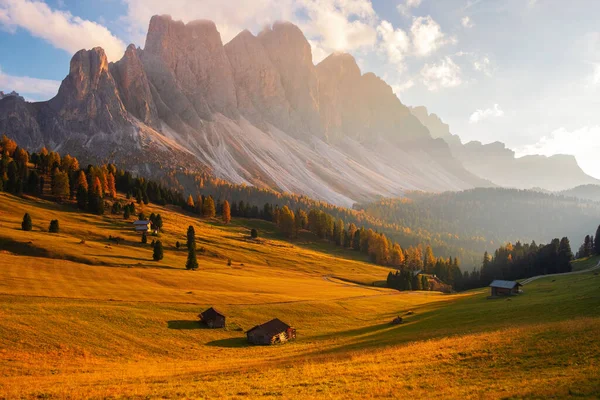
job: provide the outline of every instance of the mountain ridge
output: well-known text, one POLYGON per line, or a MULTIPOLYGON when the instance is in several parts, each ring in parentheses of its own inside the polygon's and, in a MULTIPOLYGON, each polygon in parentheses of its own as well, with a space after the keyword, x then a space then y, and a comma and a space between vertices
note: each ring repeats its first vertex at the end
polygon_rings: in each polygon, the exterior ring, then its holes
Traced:
POLYGON ((246 184, 301 194, 345 206, 378 198, 402 196, 405 191, 416 190, 437 192, 495 185, 462 165, 465 161, 453 154, 453 146, 435 136, 396 96, 389 85, 372 73, 362 73, 352 55, 334 53, 317 65, 313 65, 310 45, 299 28, 289 22, 277 22, 255 35, 245 30, 225 45, 214 23, 206 20, 184 23, 167 16, 153 16, 150 22, 144 49, 129 44, 121 60, 109 64, 102 49, 82 50, 73 57, 70 70, 56 97, 47 102, 30 103, 14 98, 0 99, 0 131, 5 132, 23 146, 35 149, 45 146, 95 161, 115 161, 139 173, 156 174, 171 169, 202 170, 236 184, 246 184))
POLYGON ((498 141, 487 144, 476 141, 462 143, 459 136, 451 133, 449 125, 443 122, 440 117, 433 113, 429 113, 425 106, 410 107, 411 112, 428 128, 432 137, 442 139, 447 142, 453 154, 463 165, 469 171, 500 186, 521 189, 535 189, 539 187, 546 190, 557 192, 568 190, 581 185, 592 184, 600 184, 600 180, 594 178, 586 174, 580 167, 575 157, 571 155, 558 154, 553 156, 531 155, 516 157, 515 151, 507 148, 505 144, 498 141))

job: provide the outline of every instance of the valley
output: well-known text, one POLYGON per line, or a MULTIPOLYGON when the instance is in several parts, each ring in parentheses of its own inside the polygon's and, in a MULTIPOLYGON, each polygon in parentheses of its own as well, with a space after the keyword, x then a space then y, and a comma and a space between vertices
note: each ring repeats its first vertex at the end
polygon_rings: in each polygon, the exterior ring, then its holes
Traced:
POLYGON ((592 272, 569 276, 539 279, 525 286, 525 294, 511 299, 487 300, 488 288, 450 295, 433 292, 400 292, 371 285, 384 278, 389 268, 374 266, 349 251, 330 252, 331 247, 306 233, 296 242, 283 241, 270 223, 236 218, 230 226, 151 204, 142 211, 162 214, 165 228, 159 237, 165 246, 165 259, 152 262, 150 244, 144 245, 120 215, 93 216, 44 200, 0 194, 0 249, 3 262, 0 273, 0 397, 80 397, 95 398, 118 397, 304 397, 341 396, 349 390, 363 398, 449 395, 467 398, 575 394, 593 398, 600 389, 597 373, 600 325, 598 288, 600 278, 592 272), (243 331, 276 316, 297 328, 298 339, 283 346, 248 347, 243 331), (185 271, 185 250, 177 250, 172 242, 183 240, 187 224, 195 225, 198 240, 200 269, 185 271), (226 330, 204 329, 196 314, 213 305, 228 315, 226 330), (32 214, 33 230, 27 233, 19 229, 23 211, 32 214), (47 220, 57 218, 61 224, 60 234, 44 232, 47 220), (260 241, 247 239, 250 227, 259 228, 260 241), (107 241, 108 235, 119 235, 125 240, 118 245, 107 241), (535 379, 522 380, 523 371, 536 369, 535 379), (388 324, 398 314, 405 319, 402 325, 388 324), (15 254, 28 245, 28 254, 15 254), (566 331, 572 340, 564 342, 566 331))

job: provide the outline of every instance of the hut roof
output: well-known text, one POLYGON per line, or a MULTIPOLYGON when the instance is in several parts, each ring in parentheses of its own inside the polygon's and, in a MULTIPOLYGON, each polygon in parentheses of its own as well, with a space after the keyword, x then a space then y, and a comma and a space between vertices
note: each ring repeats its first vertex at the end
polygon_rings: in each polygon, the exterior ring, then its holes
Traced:
POLYGON ((137 220, 133 222, 133 225, 146 225, 150 224, 151 221, 147 220, 137 220))
POLYGON ((488 286, 492 287, 508 289, 512 289, 518 286, 522 286, 521 284, 515 281, 495 280, 488 286))
POLYGON ((199 313, 199 317, 204 320, 210 320, 215 318, 219 316, 225 317, 225 315, 219 311, 212 307, 211 307, 200 314, 199 313))
POLYGON ((282 332, 286 331, 291 327, 287 324, 276 318, 272 320, 261 325, 258 325, 245 332, 248 333, 257 329, 263 330, 267 335, 272 336, 276 335, 282 332))

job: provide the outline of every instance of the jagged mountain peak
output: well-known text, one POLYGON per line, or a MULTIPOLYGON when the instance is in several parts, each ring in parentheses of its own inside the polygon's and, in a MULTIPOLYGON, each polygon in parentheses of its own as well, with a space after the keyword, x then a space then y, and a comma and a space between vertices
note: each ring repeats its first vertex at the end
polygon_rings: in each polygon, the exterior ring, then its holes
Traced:
POLYGON ((332 54, 317 66, 313 64, 311 46, 301 30, 291 23, 277 22, 254 35, 246 29, 224 46, 216 25, 209 20, 184 23, 163 15, 151 18, 144 49, 129 44, 122 59, 109 65, 101 48, 78 52, 73 59, 71 69, 55 98, 48 102, 32 104, 5 100, 0 101, 0 128, 27 147, 61 149, 80 156, 116 160, 135 170, 156 173, 156 164, 187 168, 201 165, 216 176, 230 181, 298 193, 348 206, 357 201, 367 201, 379 196, 397 196, 408 190, 442 191, 470 188, 485 183, 468 172, 454 159, 445 145, 432 139, 427 130, 400 101, 386 82, 371 72, 363 75, 353 56, 345 53, 332 54))

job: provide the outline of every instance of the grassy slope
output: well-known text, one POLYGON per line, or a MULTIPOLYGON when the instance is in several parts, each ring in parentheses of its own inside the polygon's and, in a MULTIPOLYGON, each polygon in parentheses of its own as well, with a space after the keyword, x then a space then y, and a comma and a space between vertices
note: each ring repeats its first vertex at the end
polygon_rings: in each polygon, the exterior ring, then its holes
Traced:
POLYGON ((163 263, 150 262, 151 248, 141 246, 119 218, 89 216, 48 203, 0 195, 0 240, 25 243, 38 257, 0 253, 0 397, 238 397, 357 397, 417 397, 492 398, 575 395, 592 398, 600 394, 600 275, 586 274, 535 281, 525 287, 525 294, 508 300, 486 300, 487 290, 477 290, 461 295, 446 296, 435 293, 404 293, 322 279, 325 274, 368 283, 383 277, 387 270, 359 261, 337 258, 317 251, 328 246, 312 243, 310 237, 292 246, 278 240, 267 224, 245 220, 226 227, 156 208, 163 215, 166 230, 161 239, 168 245, 163 263), (279 317, 297 327, 299 340, 281 347, 247 347, 241 331, 272 317, 279 317), (174 250, 174 241, 184 241, 185 228, 192 222, 210 256, 201 256, 202 271, 190 272, 182 269, 186 252, 174 250), (228 330, 206 330, 196 323, 198 311, 213 304, 228 314, 228 330), (45 228, 50 219, 59 218, 62 230, 58 237, 42 232, 25 233, 17 229, 24 211, 31 212, 36 228, 45 228), (245 238, 249 225, 259 224, 267 239, 259 245, 245 238), (108 233, 131 239, 131 243, 106 249, 108 233), (402 326, 389 326, 388 320, 414 310, 402 326), (234 259, 234 267, 226 267, 226 257, 234 259), (67 257, 77 261, 65 261, 46 257, 67 257))

